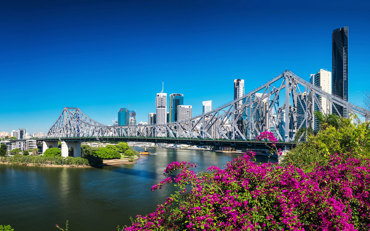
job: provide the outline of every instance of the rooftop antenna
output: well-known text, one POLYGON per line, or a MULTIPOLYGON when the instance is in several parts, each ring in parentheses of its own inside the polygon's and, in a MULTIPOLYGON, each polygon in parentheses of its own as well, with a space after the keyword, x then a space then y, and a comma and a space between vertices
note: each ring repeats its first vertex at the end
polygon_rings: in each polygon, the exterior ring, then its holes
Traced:
POLYGON ((162 80, 162 89, 161 93, 163 93, 164 89, 164 82, 162 80))

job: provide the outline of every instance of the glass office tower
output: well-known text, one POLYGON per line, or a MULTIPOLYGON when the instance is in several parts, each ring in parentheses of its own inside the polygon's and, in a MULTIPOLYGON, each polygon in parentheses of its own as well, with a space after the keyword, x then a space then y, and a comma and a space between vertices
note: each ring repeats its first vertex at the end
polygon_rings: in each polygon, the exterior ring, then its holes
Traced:
POLYGON ((121 108, 118 113, 118 125, 120 126, 124 126, 129 124, 129 110, 126 108, 121 108))
POLYGON ((177 118, 177 106, 179 105, 183 105, 184 101, 184 97, 183 94, 175 93, 171 94, 170 93, 169 111, 169 122, 174 122, 178 121, 177 118))
MULTIPOLYGON (((332 36, 332 94, 341 98, 348 102, 348 27, 343 27, 333 31, 332 36)), ((338 105, 334 105, 332 111, 333 113, 338 114, 344 117, 348 117, 348 112, 338 105)))

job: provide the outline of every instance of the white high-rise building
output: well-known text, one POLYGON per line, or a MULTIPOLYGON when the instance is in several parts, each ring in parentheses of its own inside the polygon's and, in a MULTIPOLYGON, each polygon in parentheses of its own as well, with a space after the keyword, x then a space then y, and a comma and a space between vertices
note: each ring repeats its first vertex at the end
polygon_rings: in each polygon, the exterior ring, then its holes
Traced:
MULTIPOLYGON (((324 91, 330 94, 332 93, 332 83, 331 72, 323 69, 320 69, 318 73, 314 74, 311 74, 311 83, 319 87, 324 91)), ((320 105, 323 111, 321 111, 325 114, 330 114, 331 112, 331 108, 330 101, 327 99, 320 99, 320 105)))
POLYGON ((16 130, 12 130, 11 135, 11 137, 15 137, 15 138, 19 139, 19 132, 16 130))
POLYGON ((182 121, 187 120, 192 118, 192 106, 190 105, 178 105, 177 108, 177 115, 178 121, 182 121))
MULTIPOLYGON (((311 74, 310 79, 311 83, 316 86, 321 88, 324 91, 330 94, 332 93, 332 83, 331 72, 323 69, 320 69, 318 73, 314 74, 311 74)), ((319 101, 319 106, 314 100, 314 111, 320 111, 324 114, 331 114, 331 108, 332 108, 331 104, 329 100, 321 97, 322 96, 316 95, 319 101)), ((314 130, 316 131, 318 130, 320 125, 319 124, 318 120, 315 115, 314 118, 314 130)))
POLYGON ((202 102, 203 108, 203 114, 205 114, 212 111, 212 100, 207 100, 209 101, 204 101, 202 102))
POLYGON ((156 124, 166 124, 167 122, 167 93, 160 92, 162 93, 156 93, 156 124))
MULTIPOLYGON (((241 98, 244 96, 245 89, 244 86, 244 80, 242 79, 235 79, 234 82, 234 100, 241 98)), ((244 102, 240 101, 234 106, 239 107, 240 107, 244 104, 242 103, 244 102)))

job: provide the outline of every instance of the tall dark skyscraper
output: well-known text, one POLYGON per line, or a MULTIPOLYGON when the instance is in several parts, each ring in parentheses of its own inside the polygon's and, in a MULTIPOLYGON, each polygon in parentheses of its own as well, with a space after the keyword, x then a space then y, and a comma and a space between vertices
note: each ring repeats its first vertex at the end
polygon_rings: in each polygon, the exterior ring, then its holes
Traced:
MULTIPOLYGON (((348 27, 343 27, 333 31, 332 36, 332 94, 341 98, 348 101, 348 27)), ((336 107, 342 116, 347 117, 348 115, 347 111, 344 110, 343 107, 336 105, 336 107)), ((333 105, 332 113, 338 114, 333 105)))

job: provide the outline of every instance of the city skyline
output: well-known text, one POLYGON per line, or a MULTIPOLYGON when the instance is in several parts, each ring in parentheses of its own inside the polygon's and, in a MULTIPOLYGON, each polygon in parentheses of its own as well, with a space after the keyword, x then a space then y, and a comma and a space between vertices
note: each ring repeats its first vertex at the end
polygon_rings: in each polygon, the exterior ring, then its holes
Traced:
MULTIPOLYGON (((166 81, 166 92, 180 92, 186 96, 186 105, 193 105, 193 116, 202 114, 202 101, 211 99, 215 108, 228 102, 234 97, 230 82, 237 78, 245 79, 245 93, 249 92, 287 69, 308 80, 310 75, 321 69, 332 70, 331 34, 334 29, 345 26, 349 28, 349 102, 364 107, 365 94, 369 86, 370 69, 369 65, 370 47, 367 41, 370 32, 364 29, 370 25, 369 6, 362 2, 348 6, 340 1, 334 8, 329 4, 314 4, 318 18, 303 16, 311 10, 295 4, 287 9, 287 13, 274 23, 279 10, 274 11, 274 3, 265 9, 256 2, 250 5, 242 2, 230 4, 220 1, 212 5, 207 1, 193 5, 183 2, 181 6, 168 2, 156 5, 110 1, 100 10, 101 0, 89 5, 81 1, 77 4, 69 2, 52 4, 45 1, 36 1, 32 4, 20 0, 15 3, 2 3, 1 13, 4 35, 0 40, 3 47, 0 57, 0 72, 3 88, 2 107, 0 111, 0 130, 9 131, 23 127, 32 132, 47 132, 65 106, 78 107, 101 123, 109 124, 116 119, 118 108, 126 107, 137 112, 137 121, 147 121, 148 113, 156 111, 153 97, 160 89, 160 82, 166 81), (103 20, 89 22, 95 12, 103 20), (278 36, 271 36, 278 31, 286 31, 278 36), (340 14, 352 7, 346 15, 340 14), (134 23, 131 28, 127 20, 134 23), (128 13, 134 9, 136 14, 128 13), (24 4, 19 8, 19 2, 24 4), (159 17, 164 12, 170 12, 159 17)), ((284 9, 284 5, 277 9, 284 9)))

